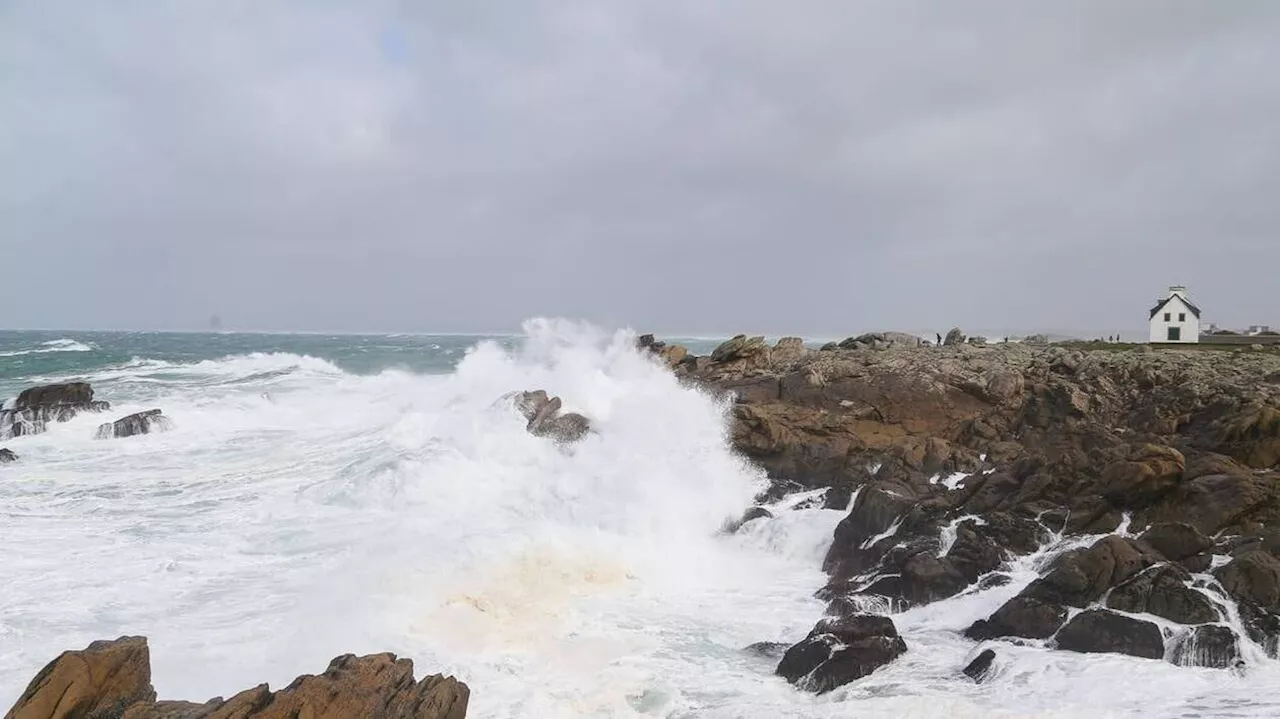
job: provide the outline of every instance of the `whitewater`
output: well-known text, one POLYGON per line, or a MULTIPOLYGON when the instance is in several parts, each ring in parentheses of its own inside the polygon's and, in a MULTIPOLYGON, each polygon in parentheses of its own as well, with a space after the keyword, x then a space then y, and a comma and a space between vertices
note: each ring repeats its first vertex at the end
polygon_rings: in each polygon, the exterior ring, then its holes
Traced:
POLYGON ((512 338, 25 334, 0 336, 0 394, 9 397, 31 384, 86 379, 118 416, 159 406, 174 424, 167 433, 107 441, 93 439, 102 416, 82 415, 43 434, 3 442, 23 459, 0 470, 0 709, 9 707, 39 668, 63 650, 127 634, 149 637, 155 687, 162 698, 202 700, 268 682, 280 688, 299 674, 320 672, 337 654, 391 651, 414 660, 417 673, 451 673, 471 686, 471 716, 490 717, 1259 717, 1280 715, 1280 669, 1256 655, 1244 671, 1181 668, 1161 661, 1050 651, 1035 642, 974 644, 958 633, 1017 593, 1052 556, 1084 540, 1061 540, 1012 567, 1013 583, 893 615, 909 649, 902 658, 861 681, 821 697, 799 692, 772 674, 778 659, 745 650, 754 642, 794 643, 822 616, 820 564, 844 511, 798 508, 794 497, 731 536, 719 531, 768 484, 763 474, 731 452, 725 403, 684 385, 634 348, 634 334, 556 320, 532 320, 512 338), (544 388, 592 420, 596 432, 569 449, 527 434, 521 417, 498 399, 508 392, 544 388), (998 651, 995 676, 978 686, 959 671, 988 645, 998 651))

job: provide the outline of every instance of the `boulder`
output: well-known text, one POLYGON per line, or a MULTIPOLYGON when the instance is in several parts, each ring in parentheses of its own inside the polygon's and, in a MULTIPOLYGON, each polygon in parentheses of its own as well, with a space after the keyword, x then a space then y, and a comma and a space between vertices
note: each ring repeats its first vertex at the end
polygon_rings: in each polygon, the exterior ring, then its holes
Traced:
POLYGON ((1070 620, 1056 635, 1056 642, 1059 649, 1084 653, 1116 653, 1151 659, 1163 659, 1165 650, 1163 638, 1159 628, 1150 622, 1132 618, 1106 610, 1093 609, 1080 613, 1070 620))
POLYGON ((787 650, 777 668, 776 673, 798 687, 820 694, 825 693, 868 675, 902 655, 908 649, 890 618, 877 615, 861 614, 821 620, 804 640, 787 650))
POLYGON ((1213 547, 1213 542, 1190 524, 1178 522, 1158 523, 1149 528, 1139 538, 1167 559, 1173 561, 1182 561, 1201 554, 1213 547))
POLYGON ((137 704, 147 705, 155 702, 156 695, 152 687, 148 647, 145 637, 125 637, 112 641, 95 641, 84 650, 64 652, 41 670, 30 683, 4 719, 69 719, 83 717, 121 717, 127 708, 137 704))
POLYGON ((1241 656, 1238 637, 1231 629, 1225 626, 1211 624, 1195 627, 1177 642, 1171 656, 1172 663, 1182 666, 1221 668, 1235 667, 1243 661, 1241 656))
POLYGON ((1114 506, 1121 508, 1141 508, 1149 505, 1170 492, 1181 482, 1185 465, 1185 459, 1182 453, 1170 447, 1148 444, 1134 451, 1128 461, 1111 465, 1102 473, 1100 491, 1114 506))
POLYGON ((956 346, 964 344, 966 340, 966 337, 960 328, 956 327, 951 329, 944 338, 943 346, 956 346))
POLYGON ((900 332, 876 332, 848 338, 839 343, 839 348, 854 350, 884 350, 902 348, 913 348, 923 346, 923 340, 919 337, 911 334, 900 332))
POLYGON ((528 421, 526 427, 527 431, 536 436, 549 438, 560 444, 572 443, 584 437, 590 430, 590 421, 583 415, 576 413, 561 413, 562 401, 559 397, 552 397, 544 390, 519 392, 510 396, 513 404, 528 421))
POLYGON ((1030 584, 1022 594, 1049 602, 1083 608, 1100 599, 1110 589, 1120 584, 1144 569, 1157 563, 1158 559, 1132 540, 1113 535, 1103 538, 1087 549, 1070 552, 1058 557, 1048 574, 1030 584))
POLYGON ((982 652, 962 670, 965 675, 972 679, 977 683, 982 683, 990 677, 992 666, 996 657, 996 653, 992 649, 987 649, 982 652))
POLYGON ((15 462, 19 459, 18 455, 12 451, 6 448, 0 448, 0 464, 15 462))
POLYGON ((1219 614, 1206 595, 1187 586, 1192 576, 1184 569, 1174 564, 1165 564, 1148 569, 1117 587, 1108 595, 1106 606, 1112 609, 1135 614, 1149 613, 1178 623, 1192 625, 1219 621, 1219 614))
POLYGON ((711 358, 713 363, 725 363, 752 360, 760 364, 768 364, 770 349, 762 336, 750 337, 743 335, 737 335, 718 346, 712 353, 711 358))
POLYGON ((1018 596, 1003 604, 989 619, 977 621, 965 631, 965 637, 979 641, 1004 637, 1020 637, 1032 639, 1044 639, 1052 636, 1061 628, 1067 617, 1067 611, 1064 607, 1032 597, 1018 596))
POLYGON ((265 683, 224 700, 220 697, 201 704, 177 701, 158 701, 150 680, 149 651, 144 637, 124 637, 114 641, 94 642, 86 650, 62 654, 39 673, 5 719, 212 719, 232 716, 238 719, 345 719, 352 716, 373 719, 465 719, 469 697, 469 687, 453 678, 436 675, 414 682, 412 661, 388 653, 359 657, 344 655, 333 660, 323 675, 298 677, 290 686, 273 693, 265 683))
POLYGON ((96 439, 121 438, 157 432, 168 431, 172 426, 171 420, 163 416, 161 409, 153 409, 129 415, 111 423, 104 423, 97 428, 96 439))
POLYGON ((771 362, 781 364, 797 361, 809 351, 804 346, 802 338, 796 337, 783 337, 776 343, 771 352, 771 362))
POLYGON ((44 433, 49 422, 66 422, 82 412, 99 412, 109 409, 109 402, 93 400, 94 393, 89 383, 73 382, 34 387, 23 391, 0 412, 0 439, 44 433))

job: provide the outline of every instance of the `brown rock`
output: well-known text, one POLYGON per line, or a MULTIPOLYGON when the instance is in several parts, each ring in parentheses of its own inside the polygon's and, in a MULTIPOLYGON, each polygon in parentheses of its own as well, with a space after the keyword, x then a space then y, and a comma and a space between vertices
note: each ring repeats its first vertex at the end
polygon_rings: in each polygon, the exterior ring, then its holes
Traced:
POLYGON ((273 694, 264 684, 224 700, 218 697, 203 704, 157 700, 150 683, 149 653, 144 637, 125 637, 112 642, 96 642, 84 651, 65 653, 41 671, 5 719, 343 719, 354 717, 373 719, 465 719, 470 689, 452 677, 430 676, 414 682, 412 661, 384 653, 357 658, 349 654, 334 659, 322 675, 300 677, 287 687, 273 694))
POLYGON ((83 650, 65 652, 43 668, 31 682, 5 719, 70 719, 119 716, 132 704, 155 702, 156 695, 151 685, 148 645, 144 637, 122 637, 113 641, 95 641, 83 650))

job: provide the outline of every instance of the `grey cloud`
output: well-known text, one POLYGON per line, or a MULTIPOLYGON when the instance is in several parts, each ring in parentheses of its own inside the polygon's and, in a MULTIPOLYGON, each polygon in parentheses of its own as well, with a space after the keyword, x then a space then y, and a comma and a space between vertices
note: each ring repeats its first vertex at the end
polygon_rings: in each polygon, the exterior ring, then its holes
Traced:
POLYGON ((889 327, 929 330, 951 326, 1137 333, 1149 303, 1167 283, 1186 283, 1215 322, 1280 322, 1266 313, 1280 252, 1274 196, 1279 183, 1280 7, 1270 2, 968 2, 562 1, 125 3, 13 0, 0 5, 0 243, 9 273, 0 290, 5 326, 196 328, 214 311, 237 329, 497 330, 535 314, 558 314, 669 332, 794 332, 822 335, 889 327), (143 288, 150 301, 106 301, 143 288))

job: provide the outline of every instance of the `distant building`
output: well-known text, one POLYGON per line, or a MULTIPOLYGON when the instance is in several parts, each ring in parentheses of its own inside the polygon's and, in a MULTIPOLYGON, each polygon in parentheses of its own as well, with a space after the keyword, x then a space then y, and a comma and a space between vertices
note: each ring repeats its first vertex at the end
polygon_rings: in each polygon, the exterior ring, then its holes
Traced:
POLYGON ((1258 335, 1271 332, 1271 328, 1269 326, 1261 325, 1251 325, 1248 329, 1246 334, 1251 335, 1258 335))
POLYGON ((1167 297, 1158 302, 1149 314, 1150 342, 1157 343, 1194 343, 1199 341, 1201 310, 1188 299, 1186 286, 1170 286, 1167 297))

